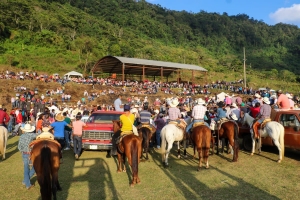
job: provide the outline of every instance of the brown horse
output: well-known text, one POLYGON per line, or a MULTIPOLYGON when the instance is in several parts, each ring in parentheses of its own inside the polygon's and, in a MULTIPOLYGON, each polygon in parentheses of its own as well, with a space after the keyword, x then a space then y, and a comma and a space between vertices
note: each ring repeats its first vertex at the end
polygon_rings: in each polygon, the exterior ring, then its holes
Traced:
POLYGON ((29 146, 33 146, 31 152, 31 159, 33 163, 33 166, 36 172, 38 182, 40 186, 40 192, 43 200, 51 200, 53 195, 53 199, 57 200, 56 199, 56 194, 57 190, 61 190, 58 179, 58 172, 60 165, 61 152, 60 148, 60 144, 55 141, 45 140, 34 140, 29 146))
POLYGON ((194 148, 194 159, 195 157, 195 150, 197 147, 199 158, 198 170, 199 172, 202 166, 202 159, 203 157, 205 164, 206 162, 206 169, 210 168, 209 167, 208 159, 210 146, 211 142, 211 130, 205 125, 201 125, 193 128, 191 136, 191 140, 192 140, 194 148))
MULTIPOLYGON (((126 156, 127 157, 129 165, 131 166, 132 172, 133 177, 130 186, 133 187, 136 183, 140 183, 140 180, 138 176, 138 164, 139 164, 142 151, 142 139, 139 137, 133 134, 126 135, 128 136, 123 137, 121 141, 118 145, 118 168, 117 172, 126 172, 125 163, 126 156)), ((113 122, 113 126, 114 134, 116 134, 120 133, 120 122, 115 120, 113 122)))
MULTIPOLYGON (((219 141, 219 139, 226 138, 229 140, 229 143, 233 149, 233 162, 236 162, 238 158, 238 152, 239 148, 238 137, 238 131, 239 129, 237 124, 233 121, 229 121, 222 123, 217 135, 217 141, 219 141)), ((219 154, 219 149, 217 144, 217 154, 219 154)))
POLYGON ((146 160, 148 160, 149 145, 153 134, 152 133, 149 128, 143 127, 139 129, 138 130, 139 135, 142 139, 143 137, 142 145, 143 149, 142 149, 143 151, 141 157, 142 159, 143 153, 146 153, 146 160))

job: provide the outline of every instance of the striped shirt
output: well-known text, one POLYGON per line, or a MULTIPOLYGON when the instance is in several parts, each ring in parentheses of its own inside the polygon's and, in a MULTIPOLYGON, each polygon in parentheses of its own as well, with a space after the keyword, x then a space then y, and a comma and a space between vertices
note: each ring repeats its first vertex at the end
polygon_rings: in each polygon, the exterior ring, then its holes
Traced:
POLYGON ((260 106, 260 112, 261 118, 265 119, 266 118, 270 118, 271 112, 271 106, 267 104, 262 104, 264 105, 260 106))
POLYGON ((175 120, 179 118, 181 118, 181 114, 179 109, 176 107, 173 107, 169 108, 168 112, 169 120, 175 120))
POLYGON ((204 116, 207 110, 207 109, 205 106, 201 105, 197 105, 193 108, 192 113, 192 117, 196 120, 200 119, 204 119, 204 116))
POLYGON ((151 113, 150 112, 146 110, 142 110, 140 113, 140 122, 143 123, 150 123, 151 113))

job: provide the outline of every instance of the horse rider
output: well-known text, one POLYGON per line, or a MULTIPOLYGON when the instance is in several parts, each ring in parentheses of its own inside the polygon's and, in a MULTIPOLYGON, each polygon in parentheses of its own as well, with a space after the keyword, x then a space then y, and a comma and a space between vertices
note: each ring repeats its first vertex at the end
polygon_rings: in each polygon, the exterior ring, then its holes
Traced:
POLYGON ((130 112, 130 105, 125 104, 123 108, 124 108, 124 112, 120 117, 120 121, 122 125, 121 129, 115 133, 113 134, 112 139, 112 148, 111 153, 113 156, 117 155, 117 143, 116 145, 117 140, 121 135, 121 133, 125 133, 124 134, 132 132, 133 129, 132 128, 135 118, 135 115, 131 113, 130 112))
POLYGON ((0 105, 0 126, 2 126, 6 127, 6 124, 9 122, 10 118, 8 114, 4 111, 2 105, 0 105))
POLYGON ((155 128, 151 123, 150 125, 151 114, 148 110, 148 105, 146 105, 148 104, 144 105, 142 112, 141 110, 139 114, 140 116, 140 123, 137 127, 137 129, 139 129, 143 127, 144 126, 148 126, 148 128, 149 128, 151 132, 155 132, 156 129, 155 128))
POLYGON ((270 102, 268 97, 264 97, 262 100, 263 103, 260 108, 260 111, 256 119, 259 119, 252 125, 253 133, 254 131, 254 136, 256 139, 259 135, 259 134, 258 130, 260 125, 265 119, 269 119, 271 114, 271 109, 270 102))
POLYGON ((222 101, 218 103, 217 113, 217 117, 213 118, 216 122, 221 120, 222 118, 226 118, 226 114, 225 105, 223 101, 222 101))
POLYGON ((200 97, 197 101, 197 105, 195 106, 194 107, 192 111, 191 117, 193 118, 193 121, 187 126, 186 131, 188 133, 190 133, 190 129, 191 129, 194 123, 198 122, 204 122, 205 124, 205 125, 209 127, 209 125, 205 122, 204 121, 205 116, 207 109, 205 105, 205 101, 201 98, 200 97))
POLYGON ((25 124, 25 126, 23 127, 21 127, 21 129, 23 132, 23 133, 20 137, 18 144, 18 148, 22 155, 22 157, 24 168, 24 178, 22 182, 23 186, 24 184, 27 190, 31 189, 34 185, 33 186, 30 182, 30 178, 35 174, 35 171, 33 167, 30 168, 31 163, 30 158, 30 153, 31 149, 29 148, 29 144, 35 139, 37 135, 34 133, 33 132, 35 129, 35 127, 30 125, 31 124, 25 124))
POLYGON ((290 109, 290 103, 288 97, 284 94, 282 94, 282 90, 278 90, 277 93, 278 98, 277 101, 276 106, 277 104, 278 108, 285 109, 290 109))
POLYGON ((177 106, 179 103, 177 98, 176 98, 171 101, 169 103, 170 108, 168 109, 168 113, 169 121, 177 121, 175 122, 179 123, 179 119, 181 118, 181 113, 179 109, 178 107, 177 109, 177 106))

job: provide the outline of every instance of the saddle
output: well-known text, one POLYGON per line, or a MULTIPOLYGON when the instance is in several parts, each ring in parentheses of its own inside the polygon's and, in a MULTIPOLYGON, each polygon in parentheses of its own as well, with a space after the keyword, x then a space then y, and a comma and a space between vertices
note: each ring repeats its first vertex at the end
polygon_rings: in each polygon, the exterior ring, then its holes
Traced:
POLYGON ((29 144, 30 149, 31 148, 36 144, 43 141, 48 141, 54 143, 60 148, 61 148, 61 147, 60 143, 55 140, 44 138, 39 138, 41 139, 37 139, 33 141, 29 144))
POLYGON ((198 122, 194 123, 191 129, 192 132, 194 128, 198 126, 205 125, 205 123, 203 122, 198 122))
POLYGON ((138 125, 137 129, 144 128, 148 128, 152 134, 157 130, 153 127, 151 127, 150 123, 140 123, 142 124, 138 125))
POLYGON ((177 121, 171 121, 167 124, 175 124, 177 128, 182 129, 184 131, 185 131, 187 124, 184 120, 180 119, 180 120, 179 124, 177 121))
POLYGON ((226 122, 231 121, 227 118, 222 118, 218 121, 217 122, 217 127, 216 125, 218 131, 219 130, 220 130, 222 124, 226 122))
POLYGON ((271 118, 266 118, 261 124, 260 128, 263 129, 266 125, 268 122, 272 121, 271 118))
POLYGON ((129 135, 133 134, 133 132, 129 131, 127 132, 121 132, 121 134, 116 140, 116 145, 118 150, 122 155, 124 152, 122 148, 121 150, 120 144, 123 139, 124 138, 129 135), (122 133, 126 133, 127 134, 122 134, 122 133))

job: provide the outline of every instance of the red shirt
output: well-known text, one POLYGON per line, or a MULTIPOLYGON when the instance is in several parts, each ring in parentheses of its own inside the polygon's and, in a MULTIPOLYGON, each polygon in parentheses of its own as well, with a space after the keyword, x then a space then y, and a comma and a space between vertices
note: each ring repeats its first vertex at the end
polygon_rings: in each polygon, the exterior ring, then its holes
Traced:
POLYGON ((9 115, 1 109, 0 110, 0 124, 8 123, 10 119, 9 115))
POLYGON ((277 102, 281 107, 283 109, 290 109, 290 104, 289 100, 287 96, 283 94, 281 94, 278 98, 277 102))
POLYGON ((254 118, 258 117, 257 116, 260 112, 260 107, 250 107, 252 117, 254 118))

